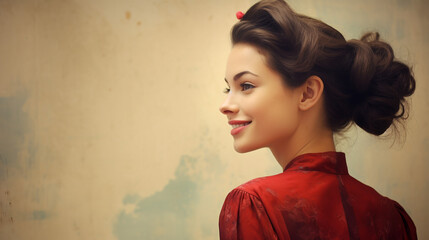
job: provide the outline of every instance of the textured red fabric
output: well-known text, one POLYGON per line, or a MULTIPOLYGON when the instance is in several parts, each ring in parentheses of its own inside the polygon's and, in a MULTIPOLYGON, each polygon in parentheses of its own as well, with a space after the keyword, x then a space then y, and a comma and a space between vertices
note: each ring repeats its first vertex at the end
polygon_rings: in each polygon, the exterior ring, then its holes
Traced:
POLYGON ((326 152, 306 154, 297 157, 286 166, 283 173, 271 176, 254 179, 232 190, 227 196, 221 211, 219 220, 220 240, 251 239, 262 239, 266 240, 277 239, 285 240, 290 239, 360 239, 364 240, 379 239, 417 239, 415 225, 404 209, 396 202, 379 194, 372 188, 351 177, 348 173, 344 152, 326 152))

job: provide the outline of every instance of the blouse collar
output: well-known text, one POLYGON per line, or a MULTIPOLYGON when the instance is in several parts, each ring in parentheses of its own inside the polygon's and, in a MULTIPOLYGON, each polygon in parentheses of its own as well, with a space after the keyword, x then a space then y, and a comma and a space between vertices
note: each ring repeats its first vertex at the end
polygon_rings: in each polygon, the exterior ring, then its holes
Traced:
POLYGON ((288 163, 283 172, 290 171, 319 171, 334 174, 348 174, 348 171, 346 163, 345 154, 342 152, 337 152, 331 151, 333 152, 309 153, 298 156, 288 163))

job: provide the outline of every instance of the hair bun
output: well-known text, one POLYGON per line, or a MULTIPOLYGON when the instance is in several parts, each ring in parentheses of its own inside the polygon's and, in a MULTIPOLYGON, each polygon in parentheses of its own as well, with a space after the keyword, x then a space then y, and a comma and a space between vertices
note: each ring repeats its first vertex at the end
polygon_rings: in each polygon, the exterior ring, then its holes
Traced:
POLYGON ((346 43, 351 47, 354 58, 350 71, 350 82, 355 94, 353 98, 355 104, 352 118, 355 123, 363 129, 368 132, 375 135, 381 135, 391 126, 394 120, 406 118, 406 104, 405 97, 409 96, 415 91, 415 80, 409 67, 403 63, 394 59, 394 52, 390 45, 380 40, 378 33, 368 33, 362 36, 361 40, 351 40, 346 43))

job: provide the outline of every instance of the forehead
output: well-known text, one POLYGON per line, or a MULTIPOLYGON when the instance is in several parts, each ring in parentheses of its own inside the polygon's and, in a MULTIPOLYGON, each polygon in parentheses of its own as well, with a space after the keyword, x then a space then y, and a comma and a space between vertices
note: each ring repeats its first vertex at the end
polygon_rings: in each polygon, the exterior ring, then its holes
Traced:
POLYGON ((239 43, 234 45, 232 49, 228 58, 226 69, 226 75, 225 75, 228 80, 233 78, 234 75, 243 71, 250 71, 258 75, 263 73, 268 68, 266 64, 264 55, 262 55, 261 51, 257 48, 249 44, 239 43))

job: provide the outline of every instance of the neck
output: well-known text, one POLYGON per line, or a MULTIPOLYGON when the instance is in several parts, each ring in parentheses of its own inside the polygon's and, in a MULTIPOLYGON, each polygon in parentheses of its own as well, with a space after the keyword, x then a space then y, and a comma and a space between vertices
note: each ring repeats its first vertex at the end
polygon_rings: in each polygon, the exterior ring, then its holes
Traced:
POLYGON ((270 149, 274 156, 281 166, 283 170, 289 162, 296 157, 303 154, 310 153, 326 152, 331 151, 335 151, 335 146, 333 138, 333 131, 326 129, 322 129, 318 131, 310 131, 306 134, 300 134, 299 135, 297 131, 292 137, 287 139, 286 141, 280 142, 270 147, 270 149))

